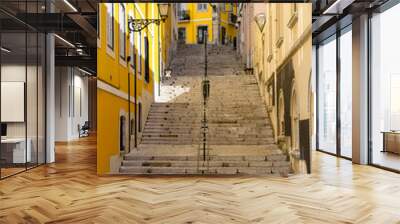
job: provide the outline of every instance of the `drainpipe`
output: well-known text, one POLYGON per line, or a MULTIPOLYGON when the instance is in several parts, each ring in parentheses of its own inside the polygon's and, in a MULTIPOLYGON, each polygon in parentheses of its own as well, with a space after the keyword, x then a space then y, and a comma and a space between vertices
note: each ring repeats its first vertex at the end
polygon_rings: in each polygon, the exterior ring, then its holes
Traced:
POLYGON ((128 129, 129 136, 128 141, 128 145, 129 151, 128 149, 129 153, 131 149, 131 105, 130 82, 129 65, 131 60, 131 56, 128 56, 127 58, 128 76, 128 126, 129 131, 128 129))
MULTIPOLYGON (((135 141, 135 145, 134 143, 135 148, 137 148, 137 72, 136 74, 137 70, 137 69, 135 65, 134 78, 134 103, 135 101, 134 105, 135 105, 134 109, 135 117, 134 115, 135 123, 134 121, 135 125, 135 130, 134 128, 135 133, 134 137, 135 141)), ((134 63, 136 63, 135 61, 134 63)), ((136 60, 136 57, 135 58, 136 60)))

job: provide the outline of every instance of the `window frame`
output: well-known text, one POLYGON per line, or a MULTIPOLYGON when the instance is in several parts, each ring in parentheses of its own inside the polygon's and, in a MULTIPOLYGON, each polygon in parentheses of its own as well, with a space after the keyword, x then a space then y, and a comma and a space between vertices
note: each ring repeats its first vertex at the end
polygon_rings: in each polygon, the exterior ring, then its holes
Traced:
POLYGON ((112 3, 107 3, 106 7, 107 7, 106 25, 107 27, 106 43, 109 50, 114 51, 115 49, 115 36, 114 32, 115 26, 114 22, 115 15, 114 8, 114 4, 112 3), (111 16, 109 13, 111 12, 111 16), (111 32, 108 31, 113 31, 111 32), (111 19, 111 23, 110 21, 111 19), (111 7, 111 10, 110 9, 111 7))
POLYGON ((208 6, 207 4, 209 3, 197 3, 197 11, 200 12, 204 12, 208 11, 208 6))
POLYGON ((126 59, 126 18, 126 8, 124 3, 119 3, 119 56, 124 62, 126 59), (123 25, 122 23, 123 20, 123 25), (122 14, 124 15, 121 15, 122 14))
POLYGON ((342 149, 341 134, 342 130, 342 126, 340 114, 341 112, 340 104, 341 106, 341 88, 340 90, 341 82, 341 66, 340 62, 341 58, 340 46, 341 42, 341 37, 348 32, 352 32, 352 23, 351 23, 341 28, 331 35, 319 41, 316 47, 316 83, 316 103, 315 101, 316 109, 316 150, 320 152, 326 153, 337 157, 342 158, 349 160, 353 159, 342 154, 342 149), (320 121, 319 112, 322 108, 319 108, 320 101, 319 103, 320 96, 319 89, 321 83, 319 71, 319 64, 320 60, 319 49, 321 44, 330 42, 331 40, 336 42, 335 58, 336 58, 335 64, 336 63, 336 97, 336 121, 336 151, 332 153, 320 147, 319 137, 320 133, 319 126, 320 121))
POLYGON ((142 71, 142 33, 140 32, 136 33, 138 34, 138 39, 137 37, 138 44, 137 42, 138 47, 137 52, 137 61, 136 68, 138 75, 139 78, 141 78, 142 74, 141 75, 142 71))
MULTIPOLYGON (((133 32, 129 34, 129 44, 130 48, 129 51, 131 58, 129 64, 133 71, 134 73, 136 70, 136 60, 135 45, 136 47, 135 40, 135 33, 133 32)), ((133 18, 132 14, 130 12, 129 16, 132 18, 133 18)))

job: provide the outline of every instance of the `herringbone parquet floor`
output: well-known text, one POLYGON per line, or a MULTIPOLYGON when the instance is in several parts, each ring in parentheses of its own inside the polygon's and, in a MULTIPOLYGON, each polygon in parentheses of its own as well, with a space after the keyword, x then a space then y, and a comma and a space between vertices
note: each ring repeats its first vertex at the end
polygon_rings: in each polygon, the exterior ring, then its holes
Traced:
POLYGON ((400 223, 400 175, 370 167, 353 165, 348 161, 319 153, 313 153, 313 175, 296 175, 288 178, 280 177, 197 177, 130 177, 122 176, 102 177, 96 176, 96 145, 92 137, 78 142, 57 146, 57 163, 40 167, 22 174, 0 181, 0 223, 146 223, 210 223, 214 224, 229 223, 393 223, 400 223))

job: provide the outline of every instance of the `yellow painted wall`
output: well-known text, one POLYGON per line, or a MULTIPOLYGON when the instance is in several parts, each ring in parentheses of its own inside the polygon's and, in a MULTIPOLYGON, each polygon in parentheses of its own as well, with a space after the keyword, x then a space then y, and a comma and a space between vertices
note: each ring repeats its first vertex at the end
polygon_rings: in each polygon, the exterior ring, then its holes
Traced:
MULTIPOLYGON (((197 44, 197 30, 199 26, 208 26, 208 42, 213 42, 214 37, 213 26, 213 14, 211 5, 207 3, 207 11, 199 11, 197 5, 200 3, 186 3, 186 10, 189 10, 190 20, 178 20, 178 28, 182 27, 186 29, 186 40, 185 40, 187 44, 197 44)), ((237 31, 234 23, 229 22, 229 13, 234 13, 232 14, 237 15, 237 3, 216 3, 217 7, 220 7, 220 13, 219 17, 220 23, 220 31, 218 40, 221 41, 222 37, 221 27, 225 27, 226 33, 226 39, 232 42, 237 35, 237 31)))
MULTIPOLYGON (((139 33, 134 33, 134 56, 132 56, 132 62, 128 63, 120 57, 119 46, 119 35, 123 35, 119 31, 119 10, 120 4, 114 3, 114 50, 109 49, 107 45, 107 7, 112 4, 101 3, 100 6, 100 28, 97 51, 98 75, 98 109, 97 152, 97 170, 98 174, 105 174, 111 172, 111 158, 120 158, 119 139, 119 118, 121 113, 125 113, 127 126, 129 122, 128 117, 128 89, 130 84, 130 95, 132 100, 134 97, 134 75, 136 72, 137 80, 137 100, 134 102, 141 102, 143 110, 142 118, 142 124, 144 124, 148 110, 151 104, 154 100, 154 95, 153 91, 155 82, 158 82, 159 66, 159 61, 160 49, 163 45, 159 46, 159 30, 163 29, 154 24, 150 25, 139 33), (150 80, 148 84, 144 77, 145 66, 144 50, 144 38, 146 35, 149 39, 149 54, 150 80), (133 61, 136 61, 136 70, 134 70, 133 61), (140 73, 139 71, 139 62, 142 65, 140 73), (140 46, 137 42, 141 36, 140 46), (128 82, 128 71, 130 76, 130 82, 128 82)), ((125 12, 126 36, 124 37, 126 41, 126 57, 131 55, 131 44, 128 26, 128 17, 132 17, 140 19, 151 18, 159 18, 157 4, 153 3, 125 3, 125 12)), ((131 118, 134 119, 134 104, 131 102, 131 118)), ((127 148, 125 154, 130 150, 127 148)), ((129 132, 128 127, 125 132, 129 132)), ((132 143, 131 148, 135 145, 132 143)))
MULTIPOLYGON (((98 121, 97 144, 97 170, 98 174, 105 174, 110 172, 110 157, 119 155, 119 120, 120 110, 128 111, 128 102, 114 95, 100 89, 98 89, 97 92, 98 100, 99 98, 97 107, 98 111, 98 121)), ((131 108, 134 108, 134 104, 131 104, 131 108)))
POLYGON ((176 22, 174 12, 174 4, 171 4, 169 10, 167 19, 161 24, 160 28, 161 42, 162 56, 163 64, 167 64, 170 59, 168 55, 168 50, 172 47, 170 43, 174 42, 174 38, 178 38, 174 36, 174 32, 173 27, 174 27, 176 22))
POLYGON ((186 5, 186 10, 189 10, 190 20, 186 21, 179 21, 178 19, 178 28, 182 27, 186 28, 186 43, 189 44, 196 44, 197 42, 197 27, 202 26, 207 26, 208 28, 208 42, 212 42, 213 38, 212 25, 212 8, 208 3, 207 6, 207 10, 205 11, 198 11, 197 4, 199 3, 185 3, 186 5))
MULTIPOLYGON (((226 9, 223 11, 221 11, 220 16, 221 27, 225 27, 227 40, 232 42, 237 35, 237 30, 234 23, 230 22, 229 17, 229 13, 234 13, 232 14, 237 15, 237 3, 220 3, 226 5, 222 8, 226 9)), ((220 32, 220 39, 222 35, 220 32)))

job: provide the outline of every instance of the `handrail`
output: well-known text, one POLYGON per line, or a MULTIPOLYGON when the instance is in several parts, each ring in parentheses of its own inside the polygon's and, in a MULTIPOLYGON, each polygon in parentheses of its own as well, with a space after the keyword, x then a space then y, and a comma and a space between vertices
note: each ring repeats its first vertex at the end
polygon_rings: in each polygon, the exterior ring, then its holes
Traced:
POLYGON ((205 52, 204 59, 205 67, 204 74, 202 82, 202 92, 203 102, 202 106, 203 116, 201 120, 201 128, 200 135, 201 133, 200 140, 201 138, 200 145, 198 152, 198 172, 200 172, 200 159, 202 159, 202 163, 201 167, 202 167, 201 173, 204 173, 204 171, 208 171, 209 165, 209 160, 210 160, 209 156, 208 138, 207 140, 208 132, 208 126, 207 113, 208 101, 210 93, 210 85, 209 81, 207 77, 208 73, 208 69, 207 46, 207 40, 208 36, 206 31, 204 34, 204 48, 205 52), (202 156, 201 154, 200 152, 202 152, 202 156))

